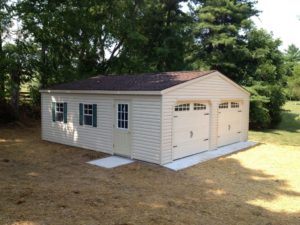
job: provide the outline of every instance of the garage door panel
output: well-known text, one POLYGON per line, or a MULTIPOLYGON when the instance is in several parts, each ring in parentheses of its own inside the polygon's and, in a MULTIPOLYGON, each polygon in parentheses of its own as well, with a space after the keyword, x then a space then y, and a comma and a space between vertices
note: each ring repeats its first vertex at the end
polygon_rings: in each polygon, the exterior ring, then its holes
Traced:
POLYGON ((194 125, 202 122, 198 120, 192 121, 186 121, 186 122, 183 120, 180 121, 176 119, 177 120, 175 124, 178 124, 173 126, 175 127, 173 128, 178 129, 187 129, 187 130, 191 128, 197 127, 198 126, 194 125))
POLYGON ((201 140, 208 139, 208 133, 204 132, 202 131, 204 130, 197 128, 199 129, 189 130, 183 130, 175 133, 174 136, 174 142, 175 144, 180 143, 193 142, 191 141, 197 140, 201 140))
POLYGON ((203 151, 208 150, 209 146, 209 142, 207 141, 196 140, 192 142, 187 142, 184 144, 179 145, 174 148, 175 149, 173 158, 176 159, 176 158, 180 158, 195 154, 196 154, 203 151), (201 149, 205 149, 206 150, 201 150, 201 149))
POLYGON ((192 102, 190 105, 190 109, 185 111, 178 112, 174 111, 173 128, 173 159, 181 158, 190 155, 198 153, 202 151, 208 150, 209 146, 209 140, 208 142, 209 134, 209 121, 210 117, 209 112, 209 105, 205 104, 205 109, 198 110, 194 110, 192 102))
POLYGON ((239 108, 230 108, 235 104, 230 104, 230 102, 227 104, 228 108, 219 108, 218 121, 218 146, 222 146, 238 142, 240 141, 241 133, 241 121, 242 117, 241 116, 241 112, 239 108))

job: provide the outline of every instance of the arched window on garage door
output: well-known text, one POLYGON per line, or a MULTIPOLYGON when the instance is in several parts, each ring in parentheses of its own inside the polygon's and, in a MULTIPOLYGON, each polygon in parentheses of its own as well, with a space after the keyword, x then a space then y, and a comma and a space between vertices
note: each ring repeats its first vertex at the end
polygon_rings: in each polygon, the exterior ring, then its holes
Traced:
POLYGON ((228 102, 224 102, 224 103, 219 104, 219 108, 222 109, 228 108, 229 107, 228 102))
POLYGON ((206 110, 206 105, 198 103, 194 103, 194 105, 193 109, 196 110, 206 110))
POLYGON ((189 111, 190 109, 190 104, 188 103, 186 104, 180 104, 175 106, 174 110, 177 111, 189 111))
POLYGON ((231 102, 231 108, 239 108, 239 103, 237 102, 231 102))

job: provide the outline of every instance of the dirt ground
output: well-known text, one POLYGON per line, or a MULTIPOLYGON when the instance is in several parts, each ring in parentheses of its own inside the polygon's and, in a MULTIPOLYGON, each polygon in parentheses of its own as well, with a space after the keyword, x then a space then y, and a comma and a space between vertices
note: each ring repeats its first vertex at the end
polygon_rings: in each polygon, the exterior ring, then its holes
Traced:
POLYGON ((150 225, 154 224, 173 225, 277 225, 300 225, 300 146, 280 146, 269 144, 264 144, 251 149, 207 162, 179 172, 175 172, 156 165, 139 162, 113 169, 103 169, 85 163, 89 160, 107 156, 101 153, 66 146, 40 140, 40 126, 35 123, 28 126, 23 126, 0 128, 0 225, 150 225))

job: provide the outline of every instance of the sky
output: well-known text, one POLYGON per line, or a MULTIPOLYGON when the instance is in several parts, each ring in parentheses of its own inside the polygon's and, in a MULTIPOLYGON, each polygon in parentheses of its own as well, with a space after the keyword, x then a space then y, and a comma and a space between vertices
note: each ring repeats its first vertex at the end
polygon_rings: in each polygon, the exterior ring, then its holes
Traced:
POLYGON ((300 0, 258 0, 256 8, 262 12, 260 14, 258 18, 252 18, 258 28, 263 28, 273 33, 274 37, 282 40, 282 45, 280 49, 282 50, 286 49, 288 45, 293 44, 300 48, 300 21, 298 17, 300 17, 300 0))

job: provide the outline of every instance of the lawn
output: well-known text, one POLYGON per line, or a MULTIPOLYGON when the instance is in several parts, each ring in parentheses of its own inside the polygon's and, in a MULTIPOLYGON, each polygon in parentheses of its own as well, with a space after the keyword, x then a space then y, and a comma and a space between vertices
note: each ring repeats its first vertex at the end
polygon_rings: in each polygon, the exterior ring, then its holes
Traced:
POLYGON ((250 139, 262 141, 261 145, 238 153, 203 163, 179 172, 174 172, 158 166, 141 162, 137 162, 111 170, 103 169, 84 163, 95 158, 104 157, 106 154, 51 143, 40 140, 40 129, 37 123, 0 128, 0 225, 7 225, 148 225, 249 225, 300 225, 300 133, 299 118, 300 106, 289 102, 285 108, 291 111, 285 111, 284 120, 277 130, 270 130, 263 132, 250 132, 250 139))
POLYGON ((250 139, 263 143, 271 143, 281 145, 300 146, 300 102, 294 102, 287 102, 285 106, 284 105, 283 117, 282 121, 276 129, 265 130, 260 132, 254 131, 250 131, 250 139))

